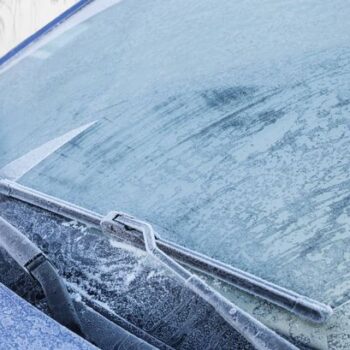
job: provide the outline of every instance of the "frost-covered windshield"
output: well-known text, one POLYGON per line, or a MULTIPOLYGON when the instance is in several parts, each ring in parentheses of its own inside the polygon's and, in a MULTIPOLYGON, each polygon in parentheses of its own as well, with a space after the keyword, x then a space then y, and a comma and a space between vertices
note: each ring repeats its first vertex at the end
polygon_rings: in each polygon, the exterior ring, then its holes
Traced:
POLYGON ((347 300, 350 292, 350 185, 349 156, 350 138, 350 4, 345 1, 208 1, 147 1, 125 0, 64 33, 4 72, 0 78, 0 167, 48 141, 85 124, 96 121, 93 126, 37 166, 19 181, 23 184, 102 213, 115 209, 130 213, 152 223, 163 237, 321 301, 337 305, 347 300))

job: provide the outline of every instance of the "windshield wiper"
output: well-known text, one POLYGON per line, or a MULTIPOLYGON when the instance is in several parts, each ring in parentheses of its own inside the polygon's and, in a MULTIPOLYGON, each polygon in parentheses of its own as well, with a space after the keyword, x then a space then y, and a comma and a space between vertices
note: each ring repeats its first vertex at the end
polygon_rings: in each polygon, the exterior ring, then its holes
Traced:
MULTIPOLYGON (((155 234, 155 240, 159 249, 183 265, 205 274, 219 279, 254 296, 261 298, 281 307, 294 314, 309 321, 316 323, 324 323, 332 314, 332 308, 329 306, 281 287, 236 268, 230 266, 193 251, 165 240, 155 234)), ((0 193, 26 202, 72 219, 76 219, 96 227, 102 227, 102 230, 113 231, 117 223, 114 219, 120 213, 116 212, 111 212, 105 217, 96 213, 79 207, 69 203, 18 184, 9 180, 0 180, 0 193)), ((129 232, 129 237, 124 231, 121 237, 128 240, 130 244, 134 245, 139 248, 144 246, 142 232, 136 228, 129 232)))
MULTIPOLYGON (((124 225, 142 232, 143 236, 144 248, 150 255, 164 265, 182 281, 184 286, 192 291, 214 308, 217 313, 233 328, 235 329, 255 347, 260 350, 293 350, 297 348, 286 340, 229 301, 210 287, 199 278, 180 265, 157 247, 153 228, 148 224, 137 220, 127 215, 119 213, 114 217, 114 222, 119 225, 124 225)), ((35 245, 22 233, 0 216, 0 246, 29 274, 40 283, 45 295, 53 318, 59 322, 96 345, 94 334, 86 334, 86 325, 81 323, 71 298, 63 281, 48 259, 39 248, 35 245)), ((147 345, 141 349, 148 349, 147 345)))
POLYGON ((179 279, 183 281, 184 285, 186 286, 212 306, 226 321, 252 344, 258 349, 292 350, 297 348, 286 340, 264 325, 224 297, 213 289, 198 277, 190 272, 161 250, 159 248, 155 237, 155 233, 151 225, 145 222, 136 219, 126 214, 115 212, 111 214, 113 220, 103 220, 102 226, 111 233, 115 233, 121 228, 116 225, 120 224, 129 228, 142 232, 142 235, 145 251, 165 266, 171 271, 176 274, 179 279))

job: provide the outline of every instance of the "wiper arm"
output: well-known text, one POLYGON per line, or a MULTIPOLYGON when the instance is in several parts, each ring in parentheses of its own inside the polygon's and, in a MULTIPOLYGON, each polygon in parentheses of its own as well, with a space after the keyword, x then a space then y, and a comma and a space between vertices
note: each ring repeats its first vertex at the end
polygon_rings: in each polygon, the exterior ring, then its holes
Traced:
POLYGON ((206 301, 235 329, 253 345, 259 350, 267 349, 276 350, 296 350, 297 348, 286 340, 235 305, 213 289, 198 277, 190 272, 161 250, 159 248, 157 244, 154 231, 151 225, 123 213, 114 213, 112 221, 104 221, 103 226, 112 233, 119 229, 117 223, 142 232, 145 251, 152 256, 176 275, 190 289, 206 301))

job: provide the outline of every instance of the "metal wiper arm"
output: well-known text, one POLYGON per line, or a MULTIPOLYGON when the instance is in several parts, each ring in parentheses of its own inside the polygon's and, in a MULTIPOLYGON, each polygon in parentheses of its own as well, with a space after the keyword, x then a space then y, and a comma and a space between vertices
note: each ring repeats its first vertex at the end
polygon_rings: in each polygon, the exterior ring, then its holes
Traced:
POLYGON ((333 313, 332 307, 319 302, 267 281, 244 271, 221 262, 168 241, 158 238, 157 240, 159 248, 183 264, 197 271, 209 276, 214 277, 254 296, 265 300, 273 304, 277 305, 301 318, 305 319, 314 323, 325 323, 333 313))
POLYGON ((117 223, 142 232, 145 251, 152 256, 176 275, 190 289, 206 301, 235 329, 253 345, 257 350, 297 350, 296 347, 270 329, 229 301, 219 293, 215 291, 208 285, 195 275, 190 272, 161 250, 159 248, 155 238, 155 233, 151 225, 145 222, 136 219, 126 214, 114 212, 112 222, 107 219, 102 222, 102 226, 111 233, 115 233, 122 228, 115 225, 117 223))

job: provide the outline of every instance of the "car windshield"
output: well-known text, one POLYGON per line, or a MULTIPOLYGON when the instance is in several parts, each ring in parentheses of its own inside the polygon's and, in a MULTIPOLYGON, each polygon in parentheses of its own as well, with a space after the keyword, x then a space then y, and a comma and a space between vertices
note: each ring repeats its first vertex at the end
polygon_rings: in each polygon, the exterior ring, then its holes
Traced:
POLYGON ((141 1, 128 0, 116 4, 64 32, 26 55, 18 64, 4 68, 0 78, 0 168, 45 143, 87 123, 95 123, 28 173, 18 182, 103 214, 114 208, 151 222, 162 237, 278 284, 335 306, 347 301, 350 290, 350 185, 349 156, 350 140, 350 6, 345 1, 221 1, 141 1))

